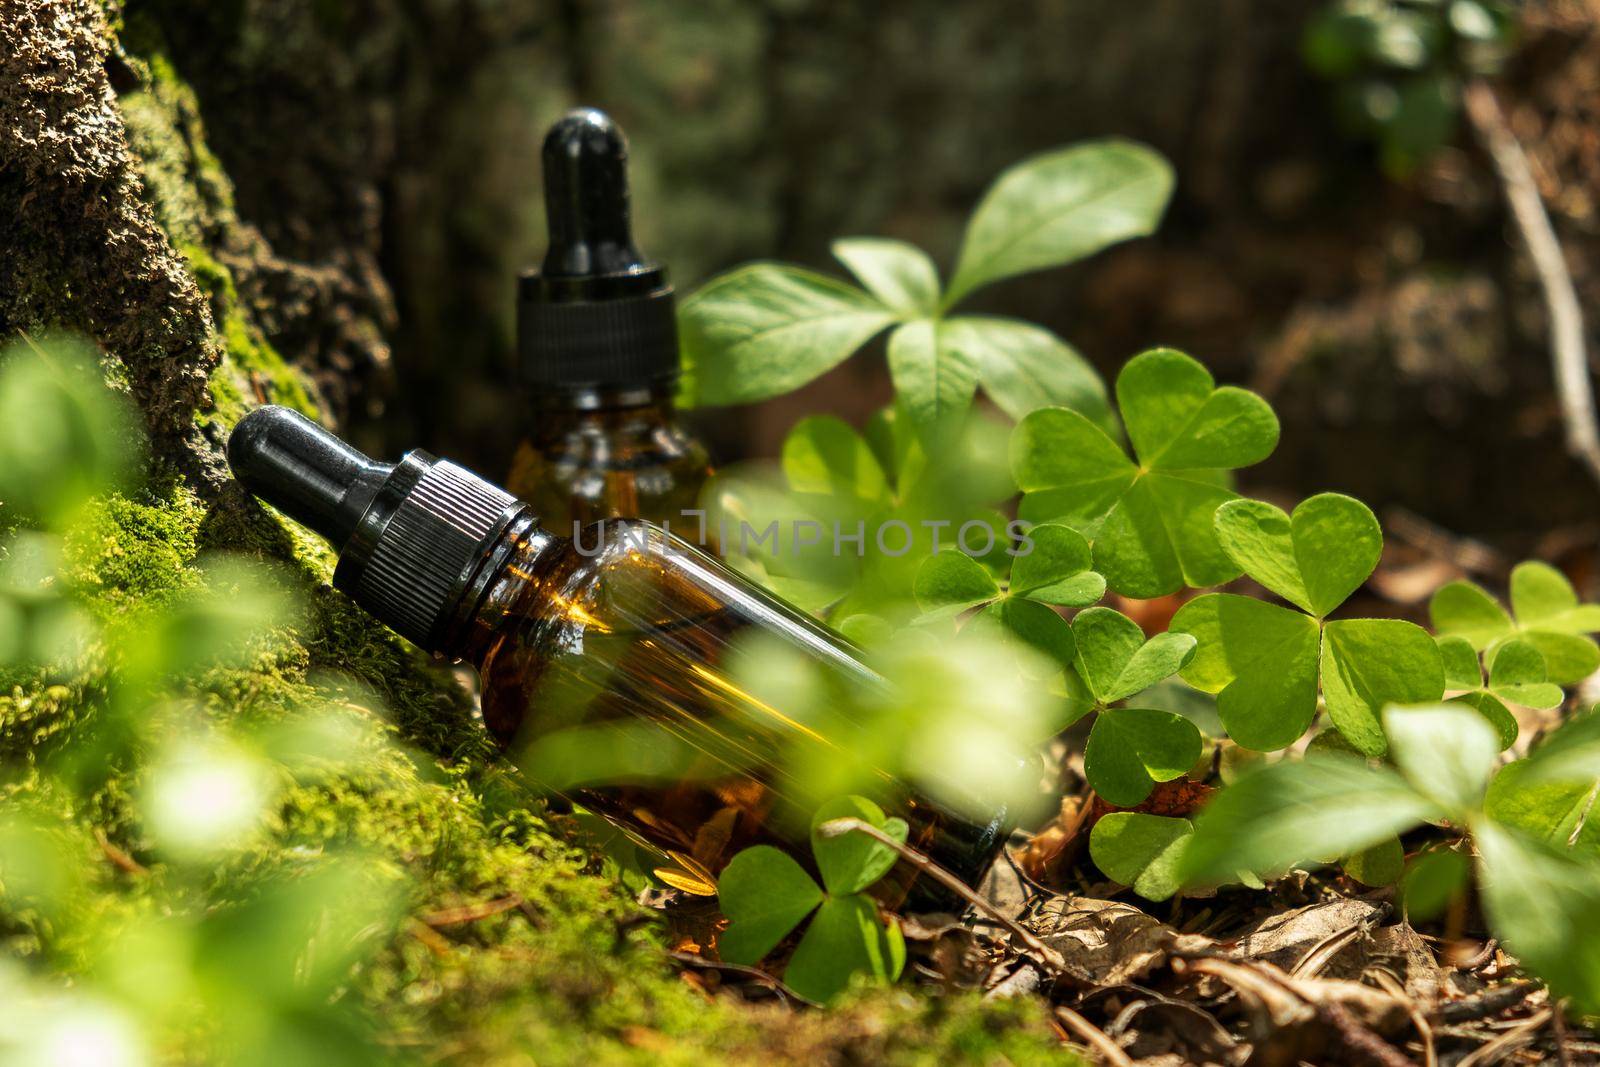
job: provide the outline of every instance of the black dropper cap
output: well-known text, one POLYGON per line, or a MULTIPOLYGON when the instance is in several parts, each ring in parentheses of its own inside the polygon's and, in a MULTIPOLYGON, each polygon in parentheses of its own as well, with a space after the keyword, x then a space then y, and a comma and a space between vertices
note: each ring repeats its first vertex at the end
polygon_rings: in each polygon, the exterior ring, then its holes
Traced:
POLYGON ((538 390, 646 387, 670 382, 680 370, 672 287, 663 266, 645 257, 632 242, 625 138, 616 124, 601 111, 586 108, 570 111, 548 131, 542 152, 549 247, 541 268, 522 275, 519 286, 518 339, 520 372, 524 383, 538 390))
POLYGON ((249 413, 237 424, 228 441, 228 460, 236 478, 248 491, 329 540, 340 551, 333 584, 389 626, 425 649, 439 651, 443 630, 463 595, 473 584, 491 546, 508 524, 527 509, 507 493, 467 470, 414 449, 393 465, 376 462, 301 414, 279 406, 264 406, 249 413))

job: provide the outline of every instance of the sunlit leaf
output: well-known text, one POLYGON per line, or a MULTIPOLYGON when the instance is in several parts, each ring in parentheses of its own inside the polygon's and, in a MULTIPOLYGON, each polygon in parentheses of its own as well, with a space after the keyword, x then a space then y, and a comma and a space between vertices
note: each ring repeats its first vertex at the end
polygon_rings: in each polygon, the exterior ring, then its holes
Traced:
POLYGON ((873 237, 841 238, 833 242, 832 252, 868 290, 885 305, 907 318, 934 315, 938 310, 940 286, 936 267, 923 251, 903 241, 873 237))
POLYGON ((751 965, 760 961, 823 901, 824 893, 791 856, 771 846, 757 845, 737 853, 718 878, 718 904, 730 923, 717 944, 722 957, 730 962, 751 965))
POLYGON ((1139 708, 1117 708, 1099 711, 1086 746, 1084 758, 1085 775, 1091 787, 1113 806, 1130 807, 1141 803, 1150 793, 1156 783, 1180 777, 1194 765, 1201 754, 1202 740, 1196 725, 1177 713, 1139 708))
POLYGON ((817 830, 822 824, 839 818, 855 818, 874 826, 901 842, 906 841, 908 826, 904 819, 887 817, 878 805, 863 797, 845 796, 829 801, 820 807, 812 821, 811 844, 826 890, 835 896, 860 892, 873 884, 891 869, 899 857, 895 851, 862 833, 848 833, 826 837, 817 830))
POLYGON ((1028 159, 1008 169, 994 183, 972 215, 946 299, 947 307, 981 286, 1008 276, 1074 262, 1119 241, 1151 233, 1158 223, 1171 193, 1173 178, 1170 166, 1157 154, 1141 145, 1115 139, 1083 143, 1028 159))
POLYGON ((1090 854, 1095 863, 1109 878, 1133 888, 1140 896, 1153 901, 1167 900, 1182 887, 1179 867, 1194 828, 1188 820, 1128 812, 1111 812, 1097 821, 1090 835, 1090 854))

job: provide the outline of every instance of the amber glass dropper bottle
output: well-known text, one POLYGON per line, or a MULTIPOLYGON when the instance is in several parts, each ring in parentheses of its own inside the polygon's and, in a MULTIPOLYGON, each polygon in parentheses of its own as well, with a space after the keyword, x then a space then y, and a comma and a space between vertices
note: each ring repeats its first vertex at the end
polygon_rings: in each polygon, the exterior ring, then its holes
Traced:
MULTIPOLYGON (((869 749, 856 725, 832 726, 827 734, 785 712, 780 697, 754 695, 730 665, 752 641, 808 663, 832 685, 866 688, 885 684, 844 640, 654 524, 635 519, 609 519, 587 525, 576 540, 544 530, 527 505, 459 466, 416 450, 392 465, 375 462, 296 412, 263 406, 241 420, 228 442, 229 463, 243 487, 341 548, 333 585, 421 648, 472 664, 482 677, 482 715, 489 730, 536 777, 603 815, 655 850, 693 856, 714 874, 738 850, 752 843, 776 843, 809 865, 806 822, 827 796, 813 795, 796 765, 847 759, 869 749)), ((1003 807, 976 821, 932 803, 890 776, 873 771, 868 792, 889 811, 908 819, 911 843, 969 881, 980 875, 1001 846, 1006 821, 1003 807)), ((890 904, 912 889, 915 873, 904 866, 885 882, 890 904)), ((921 900, 938 899, 926 885, 915 886, 921 900)))
POLYGON ((513 494, 530 502, 549 530, 569 535, 576 525, 609 517, 643 517, 685 533, 697 525, 688 515, 711 468, 705 448, 676 420, 673 397, 680 369, 673 291, 664 267, 646 258, 634 244, 631 229, 626 142, 615 122, 598 110, 571 111, 548 132, 542 153, 549 247, 541 267, 520 278, 518 306, 518 371, 530 408, 530 433, 517 447, 507 485, 513 494))

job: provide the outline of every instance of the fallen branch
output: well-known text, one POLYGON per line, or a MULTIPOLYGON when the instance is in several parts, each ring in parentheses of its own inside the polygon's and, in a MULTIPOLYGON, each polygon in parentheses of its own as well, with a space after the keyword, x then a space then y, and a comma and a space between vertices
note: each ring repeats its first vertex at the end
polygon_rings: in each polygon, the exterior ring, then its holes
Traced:
POLYGON ((1594 395, 1589 376, 1581 308, 1563 252, 1546 211, 1525 152, 1507 122, 1491 87, 1481 79, 1468 83, 1464 96, 1466 114, 1495 167, 1514 221, 1538 276, 1549 320, 1550 342, 1556 388, 1562 411, 1568 451, 1587 467, 1594 479, 1600 484, 1600 435, 1594 395))
POLYGON ((836 837, 851 832, 862 833, 896 852, 909 864, 952 892, 1012 934, 1057 975, 1065 972, 1065 961, 1059 952, 1047 945, 1035 935, 974 891, 961 880, 921 852, 861 819, 847 817, 828 821, 818 827, 817 832, 824 837, 836 837))

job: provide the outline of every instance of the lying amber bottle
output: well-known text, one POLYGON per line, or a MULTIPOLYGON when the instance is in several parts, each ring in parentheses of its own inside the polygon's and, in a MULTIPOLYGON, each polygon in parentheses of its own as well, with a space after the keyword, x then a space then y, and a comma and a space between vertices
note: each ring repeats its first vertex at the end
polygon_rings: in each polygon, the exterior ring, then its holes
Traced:
MULTIPOLYGON (((693 856, 713 874, 738 850, 755 842, 778 844, 809 866, 809 817, 825 800, 795 768, 869 751, 856 724, 830 717, 826 731, 735 671, 733 660, 756 644, 806 665, 829 686, 864 691, 885 685, 847 642, 661 528, 639 519, 603 520, 564 538, 542 528, 526 505, 458 466, 414 450, 393 466, 375 463, 295 412, 266 406, 242 419, 229 441, 229 463, 245 488, 342 547, 333 584, 422 648, 473 664, 481 675, 483 721, 534 778, 594 810, 658 851, 693 856)), ((1003 843, 1005 811, 975 821, 944 809, 882 772, 871 772, 863 792, 909 822, 911 844, 970 882, 982 873, 1003 843)), ((888 882, 890 898, 904 898, 916 874, 904 865, 888 882)))
POLYGON ((681 367, 672 290, 665 267, 645 257, 633 242, 626 164, 627 144, 619 128, 599 110, 572 110, 548 132, 542 153, 549 246, 541 267, 520 278, 517 311, 519 376, 528 401, 532 429, 516 450, 508 480, 509 491, 532 504, 547 529, 569 535, 582 523, 618 516, 642 517, 683 530, 711 468, 706 450, 677 420, 672 399, 681 367))

